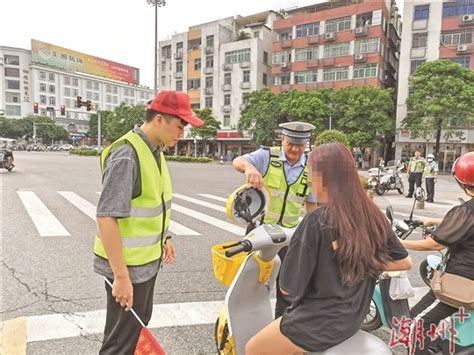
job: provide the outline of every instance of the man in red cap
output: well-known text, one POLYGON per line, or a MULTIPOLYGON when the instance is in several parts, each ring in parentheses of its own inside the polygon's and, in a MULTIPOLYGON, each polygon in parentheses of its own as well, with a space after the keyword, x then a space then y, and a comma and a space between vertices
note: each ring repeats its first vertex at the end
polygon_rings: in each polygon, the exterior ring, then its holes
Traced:
POLYGON ((148 104, 144 123, 130 131, 106 148, 101 154, 102 190, 96 213, 98 230, 94 246, 94 272, 108 278, 113 285, 112 289, 105 283, 107 298, 107 312, 103 343, 99 354, 133 354, 142 327, 128 311, 132 306, 145 325, 150 321, 153 305, 153 294, 157 273, 161 263, 170 264, 176 260, 176 250, 167 231, 169 226, 172 194, 171 181, 164 155, 161 151, 163 147, 173 147, 183 135, 184 128, 188 123, 196 127, 202 126, 204 122, 193 114, 187 94, 173 91, 162 91, 148 104))

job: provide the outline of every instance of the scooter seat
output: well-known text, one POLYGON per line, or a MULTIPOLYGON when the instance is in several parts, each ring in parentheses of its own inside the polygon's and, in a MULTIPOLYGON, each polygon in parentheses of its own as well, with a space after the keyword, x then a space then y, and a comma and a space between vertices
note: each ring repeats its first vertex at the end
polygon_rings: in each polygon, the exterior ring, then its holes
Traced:
POLYGON ((361 330, 360 330, 351 337, 345 341, 337 345, 326 350, 321 352, 307 353, 305 354, 320 355, 325 355, 342 354, 346 355, 350 354, 377 355, 392 355, 392 352, 389 347, 384 341, 377 337, 371 334, 361 330))

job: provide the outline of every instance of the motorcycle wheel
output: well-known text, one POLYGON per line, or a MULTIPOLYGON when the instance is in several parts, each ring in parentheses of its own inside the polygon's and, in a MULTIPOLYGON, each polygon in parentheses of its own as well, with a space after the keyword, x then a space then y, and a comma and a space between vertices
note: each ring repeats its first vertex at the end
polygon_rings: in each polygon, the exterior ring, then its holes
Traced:
POLYGON ((419 270, 420 275, 423 281, 426 285, 431 287, 431 277, 430 272, 431 268, 428 263, 426 259, 420 263, 419 270))
POLYGON ((382 320, 378 309, 374 302, 372 300, 369 307, 369 312, 366 316, 361 325, 361 329, 368 332, 374 331, 382 326, 382 320))
POLYGON ((403 183, 401 183, 400 188, 396 189, 398 190, 398 193, 403 195, 404 193, 404 187, 403 183))
POLYGON ((385 189, 380 185, 378 185, 375 187, 375 191, 377 195, 381 196, 385 193, 385 189))

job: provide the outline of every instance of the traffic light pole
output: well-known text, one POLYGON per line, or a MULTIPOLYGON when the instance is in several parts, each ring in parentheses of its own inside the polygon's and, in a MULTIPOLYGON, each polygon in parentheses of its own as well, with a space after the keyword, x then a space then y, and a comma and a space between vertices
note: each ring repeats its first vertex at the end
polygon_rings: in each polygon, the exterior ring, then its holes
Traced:
POLYGON ((101 115, 101 111, 99 110, 97 110, 98 122, 98 139, 97 137, 98 143, 98 152, 100 153, 102 149, 101 146, 101 115))

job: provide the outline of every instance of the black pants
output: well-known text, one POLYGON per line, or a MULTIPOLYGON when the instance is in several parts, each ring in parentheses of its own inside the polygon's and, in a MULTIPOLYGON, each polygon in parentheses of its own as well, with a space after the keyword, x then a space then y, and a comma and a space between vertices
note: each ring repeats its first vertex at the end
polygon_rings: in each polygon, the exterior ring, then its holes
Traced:
POLYGON ((414 187, 416 183, 416 187, 421 187, 422 183, 422 177, 423 173, 421 172, 417 173, 410 173, 409 176, 408 180, 409 184, 409 189, 408 196, 412 196, 414 192, 414 187))
POLYGON ((416 343, 415 355, 426 355, 430 354, 428 348, 431 343, 431 339, 426 334, 429 329, 431 324, 437 324, 442 320, 458 311, 458 309, 448 305, 436 299, 432 290, 430 290, 410 311, 412 320, 423 319, 424 348, 420 350, 420 341, 416 343))
POLYGON ((435 190, 435 183, 434 178, 425 178, 425 182, 427 195, 427 201, 433 201, 435 190))
MULTIPOLYGON (((275 319, 276 319, 282 316, 286 308, 291 305, 292 301, 292 298, 288 296, 283 294, 280 290, 279 279, 280 274, 278 274, 276 281, 276 292, 277 296, 276 298, 275 315, 275 319)), ((278 254, 281 260, 281 264, 283 265, 283 262, 286 256, 289 247, 285 247, 281 249, 280 250, 278 254)))
MULTIPOLYGON (((126 312, 115 299, 112 295, 110 286, 104 281, 107 295, 107 308, 103 342, 99 354, 124 354, 122 355, 134 354, 137 342, 142 328, 141 326, 130 311, 126 312)), ((146 326, 151 318, 153 306, 153 297, 156 274, 153 278, 143 283, 133 284, 134 293, 133 308, 146 326)), ((114 280, 108 279, 112 283, 114 280)))

